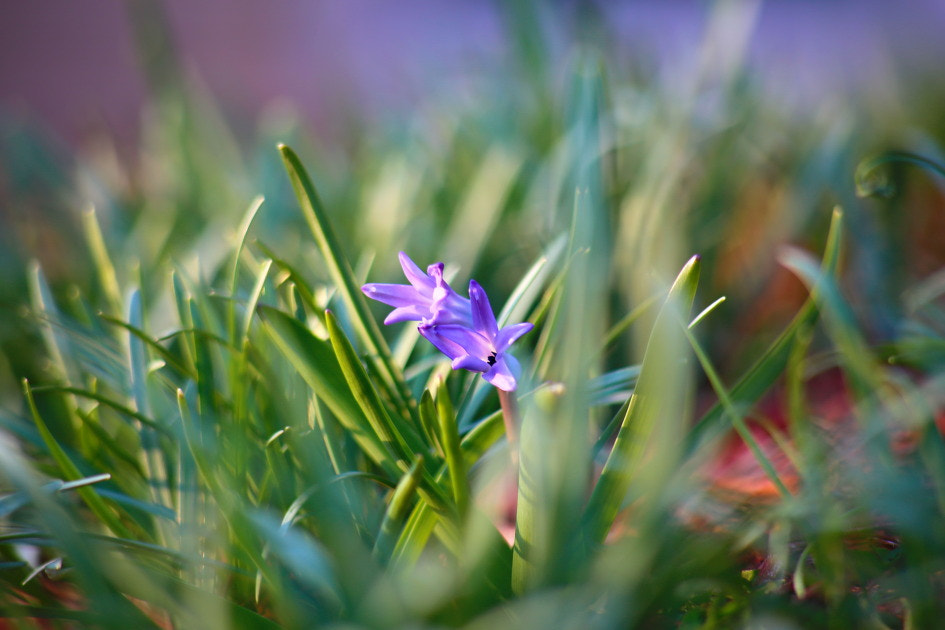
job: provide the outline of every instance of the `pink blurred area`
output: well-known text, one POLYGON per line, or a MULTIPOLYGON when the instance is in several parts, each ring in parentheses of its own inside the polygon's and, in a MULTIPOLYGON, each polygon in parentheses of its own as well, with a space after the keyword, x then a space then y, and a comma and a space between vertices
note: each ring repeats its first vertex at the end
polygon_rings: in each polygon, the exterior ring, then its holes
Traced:
MULTIPOLYGON (((185 70, 202 81, 227 112, 250 121, 275 98, 294 103, 314 128, 336 125, 352 112, 411 107, 464 72, 506 59, 509 38, 498 2, 414 0, 338 0, 168 0, 156 3, 168 16, 172 38, 185 70)), ((120 138, 134 138, 149 91, 129 17, 132 6, 146 4, 145 0, 81 0, 18 2, 7 0, 0 11, 0 112, 37 119, 70 144, 103 129, 120 138)), ((945 1, 915 0, 906 3, 869 0, 735 2, 755 15, 748 49, 751 61, 787 90, 802 88, 814 94, 844 84, 922 66, 934 68, 945 52, 945 1)), ((618 0, 594 3, 568 2, 540 3, 551 29, 559 51, 567 49, 568 21, 592 3, 613 34, 615 54, 627 56, 647 53, 666 61, 671 70, 698 56, 711 2, 618 0)))
POLYGON ((112 2, 80 2, 59 3, 27 2, 5 2, 0 21, 0 107, 14 115, 38 118, 67 139, 74 140, 90 130, 90 126, 103 124, 126 131, 135 126, 145 90, 137 65, 131 36, 121 3, 112 2))
MULTIPOLYGON (((476 63, 481 53, 497 49, 501 29, 495 12, 487 3, 420 0, 385 2, 369 0, 272 2, 259 0, 169 0, 156 3, 168 18, 173 44, 186 72, 206 86, 226 111, 251 117, 275 99, 285 99, 297 105, 309 122, 326 125, 343 118, 355 107, 404 106, 431 77, 448 75, 476 63)), ((120 137, 133 136, 139 124, 142 107, 149 93, 131 18, 130 3, 107 0, 72 0, 65 2, 6 2, 0 13, 0 109, 39 120, 70 144, 104 129, 120 137)))

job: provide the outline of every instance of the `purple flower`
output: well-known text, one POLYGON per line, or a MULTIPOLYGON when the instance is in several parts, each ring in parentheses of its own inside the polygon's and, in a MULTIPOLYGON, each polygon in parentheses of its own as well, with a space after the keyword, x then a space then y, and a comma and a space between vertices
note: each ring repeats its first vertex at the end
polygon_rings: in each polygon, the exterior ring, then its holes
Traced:
POLYGON ((478 283, 471 279, 469 286, 472 326, 449 323, 423 323, 419 328, 421 334, 443 353, 451 359, 453 369, 464 369, 482 373, 485 380, 503 391, 512 391, 516 390, 520 367, 514 357, 506 352, 515 341, 534 327, 531 323, 519 323, 499 329, 486 293, 478 283))
POLYGON ((361 289, 367 297, 395 307, 383 322, 387 325, 405 321, 420 321, 422 325, 445 324, 463 326, 473 326, 470 311, 470 301, 456 294, 443 278, 444 264, 440 262, 429 266, 425 274, 404 252, 399 252, 399 259, 405 275, 410 284, 406 285, 373 283, 364 285, 361 289))

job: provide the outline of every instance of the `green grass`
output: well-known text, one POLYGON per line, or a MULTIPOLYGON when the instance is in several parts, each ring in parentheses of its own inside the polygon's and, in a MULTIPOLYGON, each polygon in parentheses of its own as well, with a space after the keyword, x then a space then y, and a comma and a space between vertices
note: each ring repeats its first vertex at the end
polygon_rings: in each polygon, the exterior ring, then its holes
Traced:
POLYGON ((738 81, 711 86, 724 115, 697 111, 700 94, 674 101, 670 87, 608 74, 604 57, 578 56, 559 95, 524 35, 519 53, 530 81, 506 77, 490 88, 506 97, 488 109, 438 102, 408 130, 366 128, 342 165, 302 141, 297 152, 261 131, 264 147, 252 167, 218 159, 212 147, 235 147, 223 130, 194 123, 211 114, 187 96, 167 100, 149 132, 183 133, 187 161, 153 145, 136 178, 179 182, 136 198, 106 189, 107 203, 80 215, 67 270, 56 257, 20 266, 24 285, 12 302, 28 309, 28 335, 5 341, 7 396, 0 422, 0 608, 16 625, 121 628, 430 627, 521 628, 933 627, 945 612, 945 442, 935 423, 942 410, 945 325, 940 275, 907 266, 920 223, 886 217, 928 204, 927 179, 943 172, 933 160, 904 152, 857 163, 882 140, 843 133, 843 120, 797 121, 738 81), (499 397, 477 375, 455 371, 408 325, 381 327, 382 312, 358 290, 364 281, 396 282, 398 249, 423 264, 443 259, 458 288, 473 276, 489 291, 501 322, 531 321, 536 329, 515 345, 525 371, 519 391, 521 441, 510 452, 499 397), (718 469, 734 439, 747 470, 718 469))

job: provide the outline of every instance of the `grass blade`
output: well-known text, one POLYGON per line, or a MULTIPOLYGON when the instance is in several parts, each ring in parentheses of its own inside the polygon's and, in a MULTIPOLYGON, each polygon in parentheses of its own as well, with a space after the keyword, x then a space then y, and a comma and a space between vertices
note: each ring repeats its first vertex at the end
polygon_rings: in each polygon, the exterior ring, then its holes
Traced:
POLYGON ((403 472, 397 466, 397 456, 381 440, 363 414, 345 379, 335 354, 330 344, 316 337, 296 319, 272 307, 261 305, 256 308, 264 324, 264 328, 276 346, 295 368, 316 394, 328 407, 367 456, 393 478, 399 478, 403 472))
MULTIPOLYGON (((777 338, 753 366, 747 371, 729 391, 732 403, 738 406, 755 404, 774 383, 785 370, 798 335, 809 329, 818 317, 819 313, 815 297, 811 295, 789 325, 777 338)), ((724 417, 726 412, 720 401, 714 405, 699 421, 693 428, 688 439, 689 452, 695 451, 707 440, 718 434, 725 426, 724 417)), ((840 256, 843 215, 838 207, 833 213, 821 266, 825 274, 831 274, 836 272, 840 256)))
POLYGON ((373 551, 373 556, 386 563, 390 559, 398 533, 399 528, 403 522, 420 483, 422 475, 423 459, 422 455, 418 455, 411 467, 398 483, 392 496, 387 510, 382 521, 373 551))
POLYGON ((326 263, 332 279, 343 299, 348 310, 348 314, 359 337, 371 353, 379 358, 381 373, 390 387, 393 398, 404 411, 412 416, 416 413, 416 405, 400 372, 394 367, 391 353, 375 320, 370 313, 350 265, 335 236, 326 212, 311 180, 298 157, 288 146, 280 145, 279 150, 306 220, 326 263))
POLYGON ((435 399, 439 430, 439 439, 443 448, 454 498, 461 521, 468 509, 469 499, 469 489, 457 426, 457 420, 446 386, 440 386, 436 392, 435 399))
POLYGON ((698 257, 693 257, 683 268, 674 282, 654 324, 641 366, 639 377, 612 450, 605 463, 600 478, 594 487, 585 512, 585 533, 591 543, 601 543, 613 524, 639 465, 641 455, 648 444, 657 422, 668 420, 662 416, 661 405, 668 402, 660 399, 661 386, 657 380, 681 358, 665 356, 665 339, 671 335, 678 334, 679 315, 687 313, 693 302, 698 281, 700 267, 698 257))
MULTIPOLYGON (((402 566, 411 564, 418 559, 429 537, 433 533, 439 517, 428 503, 420 503, 415 508, 406 525, 394 551, 392 560, 402 566)), ((463 437, 460 445, 467 469, 474 464, 496 443, 506 434, 502 415, 500 411, 492 414, 478 424, 463 437)), ((436 478, 439 483, 448 472, 444 465, 437 474, 436 478)))
POLYGON ((82 223, 87 243, 91 254, 98 279, 107 303, 112 314, 117 316, 123 312, 121 294, 114 266, 108 253, 97 217, 94 205, 90 207, 82 213, 82 223))
MULTIPOLYGON (((778 490, 782 497, 786 498, 791 496, 791 492, 780 478, 773 464, 755 439, 745 422, 744 415, 737 410, 730 396, 704 350, 688 327, 684 327, 683 330, 706 375, 722 405, 726 415, 738 434, 748 447, 762 469, 778 490)), ((701 315, 695 319, 700 319, 701 315)))
MULTIPOLYGON (((67 483, 87 478, 80 471, 57 441, 42 418, 36 406, 32 391, 27 380, 23 379, 22 384, 27 403, 34 422, 47 448, 62 472, 67 483)), ((125 527, 95 490, 89 487, 78 487, 77 491, 79 495, 97 517, 117 536, 128 538, 133 537, 132 533, 125 527)))
MULTIPOLYGON (((326 323, 331 343, 342 372, 354 397, 375 433, 390 452, 397 454, 396 466, 405 472, 409 467, 406 462, 416 454, 421 454, 430 450, 407 422, 395 423, 389 415, 356 355, 353 348, 330 311, 326 311, 326 323)), ((443 490, 432 478, 431 464, 424 466, 423 484, 421 490, 429 493, 428 497, 441 509, 446 509, 447 503, 443 490)))
MULTIPOLYGON (((137 428, 140 436, 142 451, 142 463, 147 474, 152 501, 160 505, 171 506, 172 502, 168 485, 168 473, 165 459, 155 430, 144 424, 139 424, 137 428)), ((152 416, 150 400, 147 385, 147 369, 148 359, 146 346, 138 336, 128 333, 129 369, 134 407, 138 414, 148 417, 152 416)), ((144 329, 140 291, 136 290, 130 295, 128 320, 131 326, 140 330, 144 329)), ((169 534, 163 524, 159 529, 165 537, 169 534)), ((170 539, 163 539, 164 544, 170 539)))

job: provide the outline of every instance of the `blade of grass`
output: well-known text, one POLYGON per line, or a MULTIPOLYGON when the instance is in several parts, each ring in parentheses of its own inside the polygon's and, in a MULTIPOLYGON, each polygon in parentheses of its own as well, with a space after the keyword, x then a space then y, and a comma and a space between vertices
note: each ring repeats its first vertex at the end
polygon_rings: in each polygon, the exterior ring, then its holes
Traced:
POLYGON ((102 394, 75 387, 48 385, 32 387, 33 393, 52 392, 61 392, 92 400, 107 406, 119 413, 135 420, 157 431, 167 432, 167 428, 147 416, 136 411, 130 407, 122 404, 102 394))
POLYGON ((311 289, 298 271, 288 262, 277 256, 273 250, 260 241, 256 241, 256 245, 288 278, 293 283, 301 298, 303 303, 315 314, 321 314, 323 306, 318 304, 311 289))
POLYGON ((698 257, 693 257, 682 269, 674 282, 654 324, 641 366, 640 374, 615 442, 586 506, 584 518, 585 534, 593 545, 601 543, 613 524, 629 488, 655 423, 658 422, 659 401, 652 399, 655 394, 659 394, 661 385, 653 380, 660 376, 659 369, 676 358, 662 356, 661 340, 676 330, 680 314, 688 313, 693 302, 698 282, 700 266, 698 257))
POLYGON ((262 267, 259 271, 254 287, 246 304, 245 318, 242 325, 239 338, 237 342, 237 347, 245 348, 248 341, 251 327, 256 307, 260 299, 273 262, 270 258, 263 263, 262 267))
POLYGON ((640 303, 619 321, 611 327, 611 329, 606 334, 602 349, 609 347, 612 344, 635 322, 653 306, 657 302, 658 296, 654 295, 640 303))
POLYGON ((760 466, 784 498, 790 497, 791 493, 778 474, 774 466, 762 449, 747 426, 743 415, 736 408, 729 394, 707 355, 693 334, 689 327, 683 327, 684 333, 698 359, 730 422, 745 443, 760 466))
POLYGON ((693 329, 714 310, 726 300, 725 296, 721 296, 706 307, 688 324, 688 329, 693 329))
POLYGON ((232 343, 236 344, 236 297, 238 289, 240 262, 246 243, 250 229, 255 218, 264 201, 264 197, 260 195, 253 199, 239 226, 236 234, 237 238, 237 246, 233 254, 230 271, 229 288, 230 295, 233 299, 230 304, 227 314, 227 322, 228 336, 232 343))
POLYGON ((136 337, 150 349, 150 351, 160 357, 163 362, 183 376, 195 380, 196 376, 192 366, 181 363, 175 355, 144 331, 121 319, 110 316, 102 313, 100 317, 104 321, 124 329, 136 337))
MULTIPOLYGON (((734 405, 751 405, 758 401, 764 393, 768 390, 785 370, 798 335, 809 328, 818 317, 819 313, 815 297, 811 295, 806 301, 789 325, 777 338, 759 359, 737 382, 728 392, 734 405)), ((695 451, 706 441, 721 431, 724 426, 725 412, 723 405, 719 402, 703 415, 690 432, 688 443, 690 453, 695 451)), ((821 266, 825 274, 831 274, 836 272, 840 258, 843 217, 842 211, 838 207, 833 213, 821 266)))
POLYGON ((409 469, 402 477, 395 488, 380 526, 378 535, 372 552, 375 558, 386 564, 390 559, 400 528, 415 497, 422 477, 423 455, 418 455, 409 469))
POLYGON ((328 407, 367 456, 393 478, 399 478, 403 472, 397 466, 397 458, 387 445, 383 443, 363 414, 344 377, 334 351, 330 344, 316 337, 296 319, 272 307, 261 305, 256 308, 264 324, 264 329, 276 346, 295 368, 316 394, 328 407))
POLYGON ((844 371, 851 380, 851 386, 859 399, 864 399, 877 392, 882 380, 877 369, 876 362, 865 341, 858 333, 859 326, 849 304, 845 301, 833 276, 820 269, 813 258, 805 252, 792 248, 787 248, 779 257, 780 263, 795 274, 809 288, 811 295, 825 316, 828 332, 836 345, 844 365, 844 371))
MULTIPOLYGON (((62 319, 45 276, 38 262, 33 261, 28 278, 31 304, 36 311, 45 315, 41 328, 41 332, 44 344, 52 359, 53 364, 58 372, 57 376, 68 384, 77 384, 81 382, 71 363, 66 361, 66 356, 73 356, 69 341, 62 332, 57 332, 56 324, 62 319)), ((70 414, 69 419, 74 421, 59 428, 62 430, 68 430, 72 435, 77 429, 76 423, 70 414)), ((79 409, 78 401, 73 397, 66 397, 66 402, 73 409, 79 409)))
POLYGON ((434 399, 429 390, 427 388, 422 394, 419 405, 419 410, 422 426, 425 436, 432 448, 434 448, 440 456, 445 458, 444 447, 439 439, 438 422, 437 411, 434 399))
POLYGON ((124 563, 116 569, 119 579, 114 579, 114 585, 118 591, 138 600, 152 604, 158 610, 170 610, 183 615, 180 620, 183 627, 202 627, 209 622, 205 611, 212 610, 216 612, 213 617, 220 620, 226 620, 235 627, 244 628, 248 630, 280 630, 282 625, 228 599, 209 591, 198 588, 182 580, 150 567, 147 563, 137 562, 132 565, 124 563))
POLYGON ((114 266, 108 253, 97 217, 94 206, 90 206, 82 214, 82 224, 97 276, 111 314, 117 316, 123 312, 121 294, 114 266))
POLYGON ((209 443, 207 430, 200 424, 203 418, 193 413, 192 403, 182 390, 177 389, 177 401, 181 422, 182 434, 200 478, 214 500, 227 524, 235 546, 247 557, 269 585, 276 605, 281 607, 288 616, 298 621, 303 618, 298 603, 289 596, 290 592, 279 573, 267 559, 261 547, 264 543, 260 537, 245 508, 245 504, 234 494, 233 489, 237 487, 236 480, 225 477, 225 468, 215 464, 214 457, 211 453, 215 446, 209 443))
POLYGON ((444 452, 454 498, 461 522, 465 516, 469 503, 469 489, 457 426, 457 419, 445 385, 437 389, 435 400, 439 430, 439 436, 444 452))
MULTIPOLYGON (((399 566, 407 566, 413 564, 420 556, 439 518, 435 511, 426 503, 420 503, 414 509, 408 520, 393 552, 392 561, 399 566)), ((475 464, 505 433, 504 423, 501 411, 497 411, 486 418, 465 435, 460 444, 467 469, 475 464)), ((447 467, 443 465, 437 474, 437 481, 443 480, 448 473, 447 467)))
POLYGON ((188 296, 185 303, 190 312, 190 319, 193 323, 193 330, 187 336, 191 337, 195 355, 196 378, 198 398, 198 408, 201 413, 211 413, 217 410, 216 388, 216 371, 210 342, 214 336, 202 334, 205 330, 210 332, 204 318, 204 314, 197 299, 188 296))
POLYGON ((349 316, 361 340, 370 352, 379 358, 380 371, 389 387, 391 396, 401 410, 418 423, 416 405, 400 372, 394 367, 391 353, 375 320, 371 315, 348 261, 344 256, 332 229, 325 209, 308 174, 295 153, 285 145, 280 144, 278 148, 306 220, 325 261, 331 276, 347 307, 349 316))
MULTIPOLYGON (((140 437, 142 450, 142 463, 146 472, 152 501, 169 507, 173 505, 168 485, 167 466, 156 432, 147 425, 139 424, 137 428, 140 437)), ((139 414, 148 417, 152 416, 151 405, 147 385, 147 366, 148 362, 147 349, 141 339, 133 334, 128 334, 128 357, 131 380, 132 398, 134 407, 139 414)), ((140 291, 136 289, 130 294, 128 320, 130 325, 139 330, 144 330, 143 315, 140 291)), ((159 527, 162 536, 161 543, 168 543, 170 533, 163 522, 159 527)))
MULTIPOLYGON (((85 477, 57 441, 45 423, 36 406, 32 391, 28 381, 23 378, 22 385, 31 416, 47 448, 68 482, 86 478, 85 477)), ((118 537, 130 538, 134 535, 129 531, 94 489, 89 487, 82 487, 77 489, 79 495, 96 516, 100 520, 118 537)), ((138 533, 144 535, 142 531, 138 533)))
MULTIPOLYGON (((431 451, 428 447, 406 422, 395 423, 387 412, 350 343, 331 312, 326 310, 325 317, 331 343, 339 365, 356 401, 376 434, 389 450, 398 455, 397 466, 405 471, 410 467, 405 463, 415 455, 431 451)), ((423 482, 421 492, 426 500, 432 500, 439 509, 448 510, 448 503, 442 488, 433 478, 435 464, 431 462, 423 467, 423 482)))

